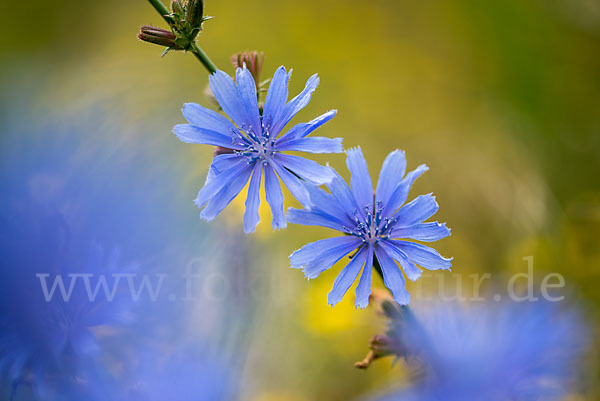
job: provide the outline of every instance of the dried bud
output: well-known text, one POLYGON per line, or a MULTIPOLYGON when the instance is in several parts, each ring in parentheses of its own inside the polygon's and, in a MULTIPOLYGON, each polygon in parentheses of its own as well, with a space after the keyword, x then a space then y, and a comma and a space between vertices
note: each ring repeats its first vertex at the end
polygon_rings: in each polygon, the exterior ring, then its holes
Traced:
POLYGON ((393 336, 383 335, 376 335, 369 341, 369 346, 370 350, 364 359, 354 364, 354 366, 360 369, 367 369, 374 360, 390 355, 396 355, 397 357, 404 356, 406 352, 405 348, 395 340, 393 336))
POLYGON ((406 349, 395 337, 386 335, 375 335, 370 341, 369 346, 379 357, 393 354, 398 356, 402 356, 406 354, 406 349))
POLYGON ((368 353, 363 360, 354 363, 354 366, 359 369, 367 369, 371 364, 377 357, 375 352, 371 350, 368 353))
POLYGON ((175 50, 180 50, 184 49, 180 45, 176 43, 177 37, 170 31, 164 29, 146 25, 141 27, 140 26, 140 31, 138 34, 138 38, 143 41, 174 49, 175 50))
POLYGON ((235 68, 241 68, 245 65, 252 75, 254 79, 257 89, 259 89, 259 80, 264 60, 264 52, 253 51, 251 52, 245 52, 234 54, 232 57, 232 62, 235 68))
POLYGON ((188 0, 185 6, 185 15, 186 21, 191 25, 192 29, 196 29, 200 30, 203 20, 204 3, 203 0, 188 0))

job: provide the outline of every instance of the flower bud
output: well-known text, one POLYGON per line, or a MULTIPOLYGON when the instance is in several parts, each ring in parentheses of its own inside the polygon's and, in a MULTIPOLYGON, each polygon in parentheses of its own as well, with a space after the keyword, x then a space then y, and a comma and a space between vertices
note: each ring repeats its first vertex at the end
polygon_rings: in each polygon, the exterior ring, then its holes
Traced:
POLYGON ((177 44, 176 41, 177 37, 170 31, 160 28, 154 27, 149 25, 145 25, 140 27, 140 31, 137 36, 140 40, 177 50, 181 50, 184 48, 177 44))
POLYGON ((264 52, 253 51, 249 52, 242 52, 232 55, 232 62, 235 68, 241 68, 245 65, 252 75, 258 90, 260 82, 259 80, 264 60, 264 52))
POLYGON ((203 16, 204 4, 203 0, 188 0, 185 6, 185 18, 192 28, 193 29, 200 29, 203 21, 203 16))
POLYGON ((181 17, 182 16, 184 15, 184 7, 180 0, 173 0, 171 4, 172 13, 181 17))

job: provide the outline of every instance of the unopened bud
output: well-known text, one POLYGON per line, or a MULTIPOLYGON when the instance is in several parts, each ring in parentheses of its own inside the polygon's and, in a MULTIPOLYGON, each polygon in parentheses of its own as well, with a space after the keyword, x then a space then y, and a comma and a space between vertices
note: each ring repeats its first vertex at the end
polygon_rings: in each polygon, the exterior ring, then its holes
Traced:
POLYGON ((203 21, 204 4, 203 0, 188 0, 185 6, 185 16, 186 20, 190 25, 194 29, 200 29, 203 21))
POLYGON ((171 4, 172 13, 181 17, 184 15, 184 7, 180 0, 173 0, 171 4))
POLYGON ((247 69, 249 70, 253 77, 258 90, 260 84, 259 80, 263 65, 264 59, 264 52, 252 51, 250 52, 243 52, 232 55, 232 62, 235 68, 242 68, 245 64, 247 69))
POLYGON ((137 35, 140 40, 177 50, 181 50, 184 48, 179 45, 176 42, 177 37, 170 31, 164 29, 146 25, 141 27, 140 26, 140 31, 137 35))

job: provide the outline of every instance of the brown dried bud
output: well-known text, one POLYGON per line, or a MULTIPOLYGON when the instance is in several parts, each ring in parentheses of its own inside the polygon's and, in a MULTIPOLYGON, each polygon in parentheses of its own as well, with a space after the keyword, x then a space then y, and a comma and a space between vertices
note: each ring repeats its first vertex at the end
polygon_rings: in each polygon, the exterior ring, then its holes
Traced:
POLYGON ((404 346, 398 341, 393 337, 386 335, 376 335, 369 341, 369 347, 379 356, 384 356, 394 354, 400 356, 406 355, 406 350, 404 346))
POLYGON ((171 31, 160 28, 154 27, 149 25, 145 25, 140 27, 140 31, 137 36, 140 40, 177 50, 181 50, 184 48, 176 43, 177 37, 171 31))
POLYGON ((259 80, 264 60, 264 52, 253 51, 249 52, 243 52, 232 55, 232 63, 235 68, 241 68, 245 65, 252 75, 254 79, 257 90, 259 89, 259 80))
POLYGON ((364 359, 354 364, 355 367, 361 369, 367 369, 374 360, 391 355, 395 355, 398 357, 406 355, 406 349, 397 341, 392 336, 384 335, 376 335, 369 341, 369 351, 364 359))

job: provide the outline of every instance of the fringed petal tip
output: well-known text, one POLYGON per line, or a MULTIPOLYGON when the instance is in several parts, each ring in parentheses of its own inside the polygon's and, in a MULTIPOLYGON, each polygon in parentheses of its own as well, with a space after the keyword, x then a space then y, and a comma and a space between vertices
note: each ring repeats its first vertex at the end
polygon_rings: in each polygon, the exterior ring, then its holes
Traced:
POLYGON ((272 226, 273 231, 278 231, 283 230, 287 228, 287 222, 279 223, 275 221, 273 221, 272 226))
POLYGON ((359 302, 358 300, 356 301, 355 302, 355 309, 365 309, 369 304, 368 299, 367 302, 359 302))
POLYGON ((360 152, 362 155, 362 150, 360 146, 354 146, 356 147, 352 147, 345 150, 344 153, 348 154, 347 155, 351 153, 360 152))

